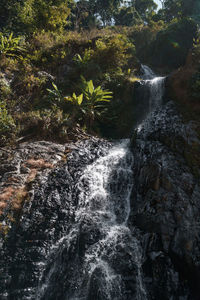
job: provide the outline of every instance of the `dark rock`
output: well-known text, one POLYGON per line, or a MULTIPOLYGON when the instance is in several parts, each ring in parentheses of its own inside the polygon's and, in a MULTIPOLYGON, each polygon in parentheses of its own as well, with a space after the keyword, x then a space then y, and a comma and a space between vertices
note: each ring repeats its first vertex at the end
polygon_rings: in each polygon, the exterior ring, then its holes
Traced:
POLYGON ((183 124, 172 103, 168 103, 161 111, 156 111, 145 122, 134 143, 133 150, 136 162, 135 169, 135 186, 132 196, 132 215, 129 222, 134 224, 140 228, 144 235, 148 233, 154 236, 158 242, 153 245, 149 243, 145 251, 147 255, 144 272, 148 278, 153 276, 152 299, 170 299, 172 294, 174 299, 181 299, 178 297, 187 297, 183 299, 199 299, 200 289, 197 283, 199 277, 200 271, 199 261, 200 253, 199 217, 200 213, 199 205, 200 193, 200 188, 198 180, 193 173, 191 168, 184 156, 185 149, 190 152, 192 140, 199 144, 199 140, 190 124, 183 124), (154 249, 156 246, 156 253, 154 249))

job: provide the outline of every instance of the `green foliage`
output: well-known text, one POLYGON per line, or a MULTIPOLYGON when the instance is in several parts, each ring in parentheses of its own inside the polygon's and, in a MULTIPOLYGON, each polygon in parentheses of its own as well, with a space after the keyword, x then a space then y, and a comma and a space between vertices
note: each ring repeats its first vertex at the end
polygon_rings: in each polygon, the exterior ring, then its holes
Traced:
POLYGON ((70 118, 75 122, 80 121, 90 130, 95 120, 99 118, 106 110, 106 106, 105 102, 109 102, 112 98, 112 92, 107 90, 103 90, 100 85, 96 88, 95 88, 92 80, 86 81, 84 77, 82 77, 82 81, 81 86, 82 93, 78 96, 74 93, 70 96, 63 97, 61 92, 53 82, 53 89, 48 89, 50 96, 51 100, 53 96, 54 101, 53 104, 63 109, 70 114, 70 118))
POLYGON ((12 33, 7 37, 2 34, 0 36, 0 54, 5 56, 7 57, 22 58, 22 56, 25 52, 26 51, 24 47, 21 45, 22 41, 22 38, 20 37, 13 37, 13 33, 12 33))
POLYGON ((87 101, 87 103, 91 103, 90 104, 95 106, 98 102, 109 102, 112 97, 111 94, 113 93, 107 90, 103 90, 100 85, 96 88, 95 88, 92 80, 88 81, 85 80, 83 76, 82 78, 82 82, 83 88, 82 86, 82 91, 87 101))
POLYGON ((52 83, 53 89, 47 89, 48 92, 50 97, 49 96, 50 100, 53 100, 53 104, 57 104, 61 102, 63 99, 63 97, 61 91, 60 91, 55 83, 52 83))
POLYGON ((140 24, 142 21, 141 17, 138 14, 134 7, 130 6, 122 6, 114 15, 115 24, 117 25, 126 26, 132 26, 136 24, 140 24))
POLYGON ((159 31, 163 30, 167 27, 166 26, 163 21, 161 21, 155 22, 151 20, 148 25, 140 24, 141 25, 136 25, 129 29, 128 34, 129 38, 132 40, 135 46, 136 50, 136 56, 143 62, 147 62, 148 65, 148 59, 149 55, 148 51, 151 46, 151 43, 155 40, 157 35, 159 31))
POLYGON ((24 0, 20 6, 18 12, 18 21, 21 32, 27 32, 32 33, 37 30, 42 30, 42 29, 54 31, 62 31, 67 23, 68 23, 67 19, 70 14, 69 3, 70 5, 71 0, 49 0, 51 1, 43 0, 24 0))
POLYGON ((60 109, 55 106, 51 109, 38 110, 20 114, 15 118, 20 128, 20 134, 23 136, 29 135, 34 136, 38 138, 46 139, 54 141, 63 142, 68 139, 68 129, 70 124, 70 120, 68 115, 66 114, 60 109))
POLYGON ((16 126, 14 121, 12 117, 8 112, 6 106, 4 102, 0 101, 0 144, 2 144, 9 140, 10 139, 15 135, 16 131, 16 126))
POLYGON ((90 130, 95 120, 96 119, 100 118, 105 112, 107 108, 106 102, 110 102, 112 98, 112 92, 107 90, 103 90, 100 85, 96 88, 95 88, 92 80, 88 81, 86 81, 82 76, 82 91, 85 98, 84 97, 85 100, 82 105, 81 109, 83 116, 84 122, 90 130))
POLYGON ((120 0, 89 0, 90 3, 93 3, 94 12, 100 16, 104 26, 108 25, 111 23, 114 12, 118 9, 122 1, 120 0))
POLYGON ((125 66, 128 64, 128 60, 135 56, 135 49, 134 45, 130 42, 126 36, 121 34, 116 34, 114 35, 107 35, 103 37, 98 39, 95 44, 96 47, 93 54, 93 59, 100 67, 103 72, 105 72, 112 71, 125 66))
POLYGON ((74 2, 71 8, 70 21, 70 26, 69 24, 70 29, 76 30, 91 29, 96 27, 100 27, 100 21, 95 14, 94 9, 94 1, 80 0, 75 2, 74 2))
POLYGON ((168 70, 172 70, 179 67, 184 64, 189 50, 193 44, 193 40, 196 36, 197 26, 195 22, 191 19, 186 18, 175 22, 171 24, 165 29, 160 31, 157 35, 154 41, 150 44, 148 55, 151 59, 151 64, 157 66, 168 67, 168 70))
POLYGON ((71 102, 73 105, 77 105, 80 106, 82 104, 83 100, 83 94, 81 94, 78 96, 77 97, 76 93, 72 93, 74 94, 70 97, 71 96, 65 97, 64 96, 64 100, 71 102))
POLYGON ((162 17, 164 20, 168 22, 174 19, 180 19, 186 17, 190 17, 194 14, 195 6, 197 1, 195 0, 164 0, 163 2, 162 17))
POLYGON ((139 18, 144 21, 147 21, 152 14, 155 10, 157 8, 157 4, 152 0, 132 0, 131 2, 131 6, 134 8, 138 15, 137 18, 139 18))
POLYGON ((82 57, 81 56, 80 54, 76 54, 73 58, 73 60, 77 65, 77 66, 85 68, 83 67, 87 67, 87 65, 92 59, 93 53, 94 55, 94 50, 93 50, 89 48, 90 49, 85 49, 85 50, 82 57))

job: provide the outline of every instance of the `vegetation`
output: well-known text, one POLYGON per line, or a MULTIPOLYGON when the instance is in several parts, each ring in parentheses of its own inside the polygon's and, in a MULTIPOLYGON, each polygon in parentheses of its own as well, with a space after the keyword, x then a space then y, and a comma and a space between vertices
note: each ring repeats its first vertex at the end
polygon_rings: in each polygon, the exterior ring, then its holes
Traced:
MULTIPOLYGON (((54 1, 40 0, 14 0, 8 1, 2 0, 0 6, 1 19, 0 24, 0 123, 1 145, 12 142, 24 136, 31 139, 36 138, 48 139, 63 142, 69 139, 70 135, 77 126, 88 132, 111 137, 123 136, 127 128, 127 117, 124 111, 134 95, 134 85, 138 78, 137 74, 140 68, 140 60, 164 72, 173 70, 184 64, 189 51, 195 38, 193 56, 196 62, 199 58, 199 41, 196 36, 199 9, 196 1, 174 0, 161 0, 162 8, 158 10, 157 5, 153 0, 132 0, 128 1, 116 0, 105 1, 101 0, 58 0, 54 1)), ((193 98, 198 102, 199 88, 199 68, 190 80, 190 92, 193 98)))

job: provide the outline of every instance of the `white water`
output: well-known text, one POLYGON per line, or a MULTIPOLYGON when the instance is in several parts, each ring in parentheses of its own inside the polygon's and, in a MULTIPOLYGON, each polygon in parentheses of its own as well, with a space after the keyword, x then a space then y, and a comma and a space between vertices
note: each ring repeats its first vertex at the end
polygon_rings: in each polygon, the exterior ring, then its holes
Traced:
MULTIPOLYGON (((135 265, 136 272, 135 277, 136 286, 135 291, 137 300, 146 300, 146 292, 143 284, 141 267, 142 263, 142 252, 136 238, 132 236, 127 224, 130 212, 130 197, 133 185, 133 155, 129 149, 128 140, 123 140, 114 146, 103 156, 87 167, 80 178, 80 180, 76 187, 78 194, 78 203, 75 214, 75 223, 72 230, 67 236, 62 238, 52 250, 54 253, 60 246, 69 249, 78 232, 77 228, 89 224, 87 229, 96 228, 99 230, 101 237, 97 242, 89 245, 84 254, 83 262, 76 284, 76 289, 68 299, 75 300, 88 299, 88 294, 92 288, 91 283, 95 274, 99 274, 102 287, 103 299, 110 300, 119 300, 123 299, 123 291, 121 290, 123 285, 121 274, 115 270, 117 265, 122 263, 121 259, 121 255, 129 255, 131 263, 135 265)), ((45 275, 45 282, 39 286, 37 293, 37 299, 43 299, 45 293, 48 289, 50 284, 50 279, 56 268, 56 263, 53 263, 47 275, 45 275)), ((47 265, 49 263, 47 258, 47 265)))
POLYGON ((157 76, 148 66, 142 65, 142 67, 141 68, 143 73, 142 78, 144 83, 143 84, 149 88, 150 95, 149 96, 149 111, 150 113, 157 107, 162 105, 162 100, 164 93, 164 85, 165 77, 157 76))
MULTIPOLYGON (((71 277, 70 285, 66 292, 65 299, 70 300, 95 300, 95 296, 91 295, 95 290, 97 281, 100 294, 97 299, 114 300, 128 299, 124 295, 124 274, 132 272, 134 279, 135 289, 133 293, 136 300, 146 300, 147 296, 143 280, 142 269, 142 250, 138 242, 136 237, 132 235, 128 225, 128 221, 130 213, 130 198, 134 182, 133 173, 133 165, 134 161, 132 153, 129 148, 129 140, 122 140, 109 150, 105 148, 104 155, 86 167, 76 185, 77 199, 77 205, 71 231, 60 239, 52 248, 49 258, 47 257, 46 264, 48 271, 41 276, 36 298, 39 300, 48 299, 48 291, 53 281, 51 279, 58 270, 57 261, 51 260, 59 250, 62 256, 63 248, 65 253, 70 252, 72 245, 76 245, 77 240, 81 239, 80 244, 82 248, 82 232, 86 235, 87 240, 84 250, 78 265, 74 261, 71 277), (126 270, 130 265, 134 271, 126 270), (95 238, 95 232, 98 232, 99 237, 95 238)), ((143 84, 148 87, 150 92, 149 103, 149 113, 153 111, 156 107, 162 104, 162 99, 164 88, 164 77, 157 77, 147 66, 143 66, 144 76, 143 84)))
POLYGON ((164 92, 164 83, 165 77, 156 77, 150 80, 145 80, 145 84, 149 86, 150 93, 149 102, 149 109, 150 113, 156 108, 162 105, 162 100, 164 92))
POLYGON ((162 105, 163 98, 164 94, 164 88, 165 78, 167 77, 161 76, 157 76, 148 66, 144 65, 142 65, 141 69, 143 73, 141 77, 142 77, 142 85, 144 85, 145 89, 148 89, 149 94, 147 98, 148 102, 148 105, 146 105, 146 112, 145 116, 142 121, 138 124, 137 129, 139 132, 143 126, 144 123, 147 118, 154 110, 162 105))
MULTIPOLYGON (((87 276, 91 277, 94 272, 97 268, 101 269, 105 277, 104 294, 107 300, 123 299, 121 288, 122 284, 122 277, 113 270, 113 263, 115 264, 115 257, 118 251, 117 247, 126 252, 127 241, 132 252, 132 257, 137 267, 137 300, 146 300, 145 290, 142 283, 141 262, 141 250, 136 239, 132 236, 127 224, 130 212, 130 197, 133 185, 133 156, 128 147, 128 140, 123 140, 111 149, 106 156, 100 158, 91 165, 87 167, 80 180, 79 186, 77 188, 81 191, 79 199, 79 206, 76 215, 76 222, 81 223, 84 218, 93 218, 101 231, 103 238, 89 248, 85 254, 85 258, 84 269, 87 270, 87 276), (82 184, 81 183, 87 181, 88 189, 86 192, 82 184)), ((70 300, 80 299, 76 297, 70 300)))
POLYGON ((149 67, 145 65, 141 65, 142 77, 143 80, 149 80, 155 78, 156 75, 155 74, 149 67))

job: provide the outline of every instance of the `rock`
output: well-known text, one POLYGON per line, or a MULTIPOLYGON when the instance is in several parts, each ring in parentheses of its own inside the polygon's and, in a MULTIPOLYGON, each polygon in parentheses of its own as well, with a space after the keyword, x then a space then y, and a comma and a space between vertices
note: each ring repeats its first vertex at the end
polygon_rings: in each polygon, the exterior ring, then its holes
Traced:
MULTIPOLYGON (((199 299, 200 289, 197 282, 199 277, 200 271, 199 259, 200 257, 200 232, 199 221, 200 209, 199 205, 200 193, 200 187, 197 175, 194 171, 193 166, 195 166, 197 159, 193 153, 194 148, 199 150, 200 142, 193 128, 192 124, 183 124, 173 104, 169 102, 162 109, 155 112, 146 121, 142 129, 138 132, 136 141, 134 142, 133 151, 136 163, 135 168, 135 185, 131 200, 132 212, 129 222, 140 228, 144 235, 149 234, 153 235, 157 242, 154 245, 148 244, 145 254, 150 253, 156 248, 156 253, 163 253, 163 256, 154 256, 146 257, 146 263, 151 272, 156 272, 153 276, 154 299, 170 299, 171 296, 176 294, 187 299, 199 299), (195 141, 195 147, 192 146, 193 141, 195 141), (160 285, 160 291, 157 289, 160 285), (187 157, 191 155, 190 159, 187 157), (171 273, 170 277, 167 276, 171 273)), ((149 272, 145 271, 147 277, 149 277, 149 272)))

